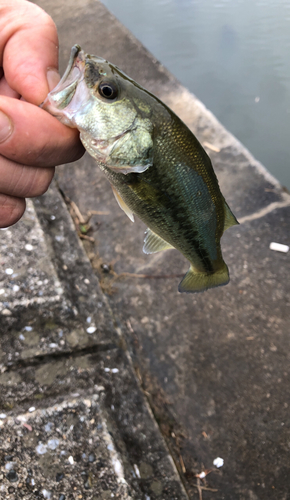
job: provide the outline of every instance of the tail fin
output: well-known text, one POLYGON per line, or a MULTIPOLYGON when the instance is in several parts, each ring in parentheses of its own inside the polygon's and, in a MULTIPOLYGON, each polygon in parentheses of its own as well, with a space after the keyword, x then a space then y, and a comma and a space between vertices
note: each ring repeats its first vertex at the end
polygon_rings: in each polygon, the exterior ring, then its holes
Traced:
POLYGON ((208 274, 196 272, 192 266, 191 266, 186 274, 180 283, 178 288, 179 292, 186 292, 188 293, 201 292, 214 287, 225 285, 229 282, 229 277, 228 268, 224 262, 221 269, 212 274, 208 274))

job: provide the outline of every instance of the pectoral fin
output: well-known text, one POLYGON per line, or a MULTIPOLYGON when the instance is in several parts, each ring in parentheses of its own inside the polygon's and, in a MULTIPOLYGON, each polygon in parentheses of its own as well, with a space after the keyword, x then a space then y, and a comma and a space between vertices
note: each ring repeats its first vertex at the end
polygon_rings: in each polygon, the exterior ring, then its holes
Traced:
POLYGON ((142 173, 146 171, 152 164, 151 163, 147 165, 136 165, 132 166, 128 165, 119 165, 121 166, 107 164, 107 167, 116 172, 119 173, 125 174, 125 175, 129 173, 142 173))
POLYGON ((149 229, 147 229, 146 236, 144 241, 143 252, 146 254, 150 254, 165 250, 174 248, 174 247, 160 237, 155 233, 149 229))
POLYGON ((225 285, 229 282, 229 276, 228 269, 225 262, 221 269, 212 274, 206 274, 197 272, 192 265, 180 283, 178 288, 179 292, 186 292, 188 293, 201 292, 214 287, 225 285))
POLYGON ((128 207, 122 198, 117 190, 112 186, 112 189, 117 202, 121 209, 122 209, 132 222, 134 222, 134 215, 130 208, 128 207))

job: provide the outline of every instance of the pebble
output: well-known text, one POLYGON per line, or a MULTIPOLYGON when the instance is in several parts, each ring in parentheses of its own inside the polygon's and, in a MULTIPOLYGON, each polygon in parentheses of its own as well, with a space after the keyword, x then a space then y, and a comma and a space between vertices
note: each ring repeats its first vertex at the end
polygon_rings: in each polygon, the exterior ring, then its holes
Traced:
POLYGON ((8 309, 6 308, 2 310, 2 315, 8 316, 12 315, 12 312, 8 309))
POLYGON ((89 333, 90 334, 95 333, 95 332, 97 328, 93 326, 90 327, 86 329, 88 330, 86 330, 88 334, 89 333))
POLYGON ((12 469, 18 464, 15 462, 9 461, 5 464, 5 469, 8 471, 14 470, 12 469))
POLYGON ((26 244, 25 247, 26 250, 28 251, 32 251, 34 247, 30 244, 26 244))
POLYGON ((92 463, 93 462, 96 460, 95 454, 94 453, 90 453, 88 457, 88 461, 92 463))
POLYGON ((6 478, 11 482, 15 482, 18 481, 18 477, 17 473, 13 470, 11 470, 6 474, 6 478))

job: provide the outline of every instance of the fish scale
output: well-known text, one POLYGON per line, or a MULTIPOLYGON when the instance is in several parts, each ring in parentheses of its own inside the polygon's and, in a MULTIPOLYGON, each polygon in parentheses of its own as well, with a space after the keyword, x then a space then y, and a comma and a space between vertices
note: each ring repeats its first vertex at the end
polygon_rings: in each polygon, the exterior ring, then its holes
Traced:
POLYGON ((225 229, 238 223, 227 204, 221 192, 209 157, 196 138, 184 123, 160 100, 122 72, 119 68, 99 57, 85 54, 79 46, 73 46, 70 61, 63 77, 55 89, 49 93, 42 107, 69 126, 78 128, 83 145, 95 159, 112 186, 119 205, 132 221, 134 213, 148 226, 143 249, 146 254, 173 248, 178 250, 190 261, 190 268, 179 285, 179 292, 197 292, 229 283, 229 273, 221 252, 220 239, 225 229))

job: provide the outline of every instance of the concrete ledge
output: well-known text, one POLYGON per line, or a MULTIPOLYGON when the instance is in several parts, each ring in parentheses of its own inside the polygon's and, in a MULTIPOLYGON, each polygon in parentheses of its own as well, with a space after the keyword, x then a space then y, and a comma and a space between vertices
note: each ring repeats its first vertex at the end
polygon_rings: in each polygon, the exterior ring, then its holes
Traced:
POLYGON ((231 281, 227 287, 192 296, 178 295, 177 284, 188 265, 180 254, 174 251, 148 256, 142 253, 144 226, 139 220, 133 226, 118 208, 107 183, 93 160, 87 155, 74 165, 66 165, 58 169, 57 182, 45 196, 31 203, 24 219, 11 229, 1 232, 0 251, 3 265, 0 277, 1 372, 1 437, 1 498, 31 498, 32 490, 44 498, 97 498, 175 499, 196 498, 201 491, 204 499, 271 500, 286 499, 289 487, 289 312, 290 308, 289 255, 270 251, 270 241, 289 244, 290 196, 279 184, 194 96, 181 86, 99 2, 88 0, 67 0, 63 5, 51 0, 38 0, 40 4, 52 15, 59 28, 62 70, 66 65, 71 46, 78 41, 86 51, 108 58, 172 107, 196 134, 211 156, 224 194, 242 224, 227 231, 222 240, 223 252, 230 269, 231 281), (95 240, 80 243, 58 186, 77 205, 84 216, 90 209, 106 213, 92 216, 89 236, 95 240), (205 469, 214 469, 200 485, 211 490, 198 490, 198 474, 205 469), (225 462, 223 469, 215 470, 212 462, 219 455, 225 462), (60 441, 54 450, 48 446, 49 439, 60 441), (35 449, 42 444, 47 451, 42 456, 35 449), (88 460, 93 447, 96 460, 88 460), (17 451, 11 444, 17 434, 17 451), (13 469, 17 476, 6 476, 13 469), (59 450, 71 454, 61 456, 59 450))

